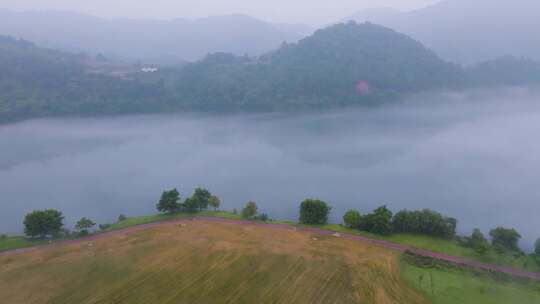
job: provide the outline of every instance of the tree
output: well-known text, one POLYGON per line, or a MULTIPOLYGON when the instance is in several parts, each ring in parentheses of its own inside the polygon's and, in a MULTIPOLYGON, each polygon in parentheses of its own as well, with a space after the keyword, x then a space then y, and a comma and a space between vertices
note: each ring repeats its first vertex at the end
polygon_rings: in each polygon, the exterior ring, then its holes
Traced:
POLYGON ((210 199, 212 195, 207 189, 203 188, 197 188, 192 196, 189 200, 189 202, 186 202, 186 208, 190 211, 199 211, 207 209, 210 203, 210 199))
POLYGON ((358 211, 354 210, 348 210, 343 217, 343 220, 346 226, 350 228, 359 228, 361 221, 361 215, 358 211))
POLYGON ((479 229, 474 229, 474 230, 470 238, 470 246, 478 253, 482 255, 486 253, 489 249, 489 244, 487 240, 483 234, 479 229))
POLYGON ((248 219, 252 219, 256 216, 258 208, 256 203, 252 201, 246 203, 245 207, 242 210, 241 214, 243 218, 248 219))
POLYGON ((167 213, 173 213, 179 210, 180 204, 179 206, 180 195, 176 188, 172 190, 163 192, 159 201, 156 206, 156 207, 160 212, 167 213))
POLYGON ((540 256, 540 239, 538 239, 535 244, 535 253, 536 255, 540 256))
POLYGON ((437 212, 427 209, 414 211, 403 210, 397 213, 393 218, 392 223, 393 231, 396 232, 423 234, 447 238, 451 238, 455 237, 457 224, 457 219, 446 217, 437 212))
POLYGON ((218 196, 212 195, 209 200, 209 204, 216 212, 219 209, 221 201, 220 200, 218 196))
POLYGON ((88 234, 88 230, 95 226, 97 224, 91 220, 85 217, 83 217, 77 222, 75 228, 83 235, 84 235, 88 234))
POLYGON ((35 236, 43 237, 56 235, 60 233, 63 226, 63 221, 64 217, 61 211, 51 209, 40 211, 34 211, 26 215, 24 221, 24 227, 25 234, 31 237, 37 237, 35 236))
POLYGON ((392 231, 392 221, 393 213, 385 206, 381 206, 373 211, 373 212, 365 216, 362 220, 360 226, 361 229, 374 233, 381 234, 390 234, 392 231))
POLYGON ((518 245, 521 235, 514 229, 509 229, 501 227, 496 228, 490 231, 490 235, 492 239, 492 244, 498 251, 502 252, 506 250, 516 252, 520 252, 519 245, 518 245))
POLYGON ((300 216, 299 221, 303 224, 322 224, 320 225, 326 224, 328 220, 328 216, 331 210, 327 203, 321 200, 315 199, 306 199, 301 203, 300 208, 300 216))
POLYGON ((118 216, 118 222, 121 222, 127 219, 128 218, 124 215, 122 214, 118 216))

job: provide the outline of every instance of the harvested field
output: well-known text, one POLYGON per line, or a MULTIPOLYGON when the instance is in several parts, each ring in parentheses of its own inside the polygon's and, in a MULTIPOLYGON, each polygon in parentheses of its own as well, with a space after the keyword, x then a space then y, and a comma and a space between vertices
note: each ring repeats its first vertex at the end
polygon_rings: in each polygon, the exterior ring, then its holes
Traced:
POLYGON ((0 299, 7 303, 252 303, 429 303, 401 280, 398 253, 353 240, 288 230, 271 229, 259 226, 244 226, 227 223, 198 220, 181 223, 168 223, 129 233, 118 233, 95 239, 0 256, 0 299))

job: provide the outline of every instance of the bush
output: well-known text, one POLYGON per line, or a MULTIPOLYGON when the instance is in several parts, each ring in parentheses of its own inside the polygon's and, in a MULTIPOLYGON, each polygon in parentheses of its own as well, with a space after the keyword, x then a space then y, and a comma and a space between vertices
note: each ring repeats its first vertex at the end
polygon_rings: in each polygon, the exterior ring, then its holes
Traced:
POLYGON ((538 239, 535 244, 535 253, 536 255, 540 256, 540 239, 538 239))
POLYGON ((248 219, 252 219, 256 216, 258 208, 256 203, 252 201, 251 201, 247 203, 243 209, 241 214, 243 218, 248 219))
POLYGON ((260 221, 267 222, 269 219, 268 215, 264 213, 261 214, 254 217, 254 220, 260 221))
POLYGON ((113 224, 107 223, 103 224, 100 224, 99 227, 100 230, 105 230, 109 229, 112 225, 113 224))
POLYGON ((392 219, 393 215, 391 211, 385 206, 381 206, 373 211, 373 212, 363 217, 360 224, 360 229, 370 232, 384 235, 392 233, 392 219))
POLYGON ((359 228, 359 227, 361 223, 361 215, 358 211, 354 210, 348 210, 343 217, 343 221, 344 221, 346 227, 351 228, 359 228))
POLYGON ((443 216, 439 213, 428 209, 423 209, 425 210, 413 211, 404 210, 397 213, 394 217, 392 223, 393 232, 411 233, 422 234, 447 238, 451 238, 455 237, 457 224, 457 220, 453 218, 443 216))
POLYGON ((509 229, 501 227, 496 228, 490 231, 490 235, 492 239, 492 244, 497 251, 501 253, 505 251, 517 252, 517 253, 521 252, 518 244, 521 236, 515 229, 509 229))
POLYGON ((7 235, 5 234, 1 234, 0 236, 0 240, 1 238, 2 240, 7 238, 7 235))
POLYGON ((301 203, 300 208, 300 216, 299 221, 303 224, 318 224, 322 225, 326 224, 328 220, 328 216, 332 208, 328 206, 326 202, 320 200, 314 199, 306 199, 301 203))
POLYGON ((120 222, 124 221, 128 218, 124 215, 122 214, 118 216, 118 220, 116 221, 120 222))

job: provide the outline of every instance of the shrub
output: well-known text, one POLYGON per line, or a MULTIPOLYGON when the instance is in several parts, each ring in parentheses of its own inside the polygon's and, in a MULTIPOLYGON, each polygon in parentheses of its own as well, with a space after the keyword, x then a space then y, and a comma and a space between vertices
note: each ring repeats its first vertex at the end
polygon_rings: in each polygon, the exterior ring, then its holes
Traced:
POLYGON ((359 228, 359 227, 361 223, 361 215, 358 211, 354 210, 349 210, 344 214, 343 219, 344 222, 346 227, 353 228, 359 228))
POLYGON ((264 213, 261 214, 254 217, 254 220, 260 221, 267 222, 269 219, 268 215, 264 213))
POLYGON ((118 220, 116 221, 120 222, 124 221, 128 218, 124 215, 122 214, 118 216, 118 220))
POLYGON ((536 255, 540 256, 540 239, 538 239, 535 244, 535 253, 536 255))
POLYGON ((0 237, 0 239, 6 239, 7 237, 7 235, 5 234, 1 234, 0 237))
POLYGON ((106 224, 100 224, 99 227, 100 230, 106 230, 112 226, 112 224, 108 223, 104 223, 106 224))
POLYGON ((328 220, 328 216, 332 208, 328 206, 326 202, 320 200, 314 199, 306 199, 301 203, 300 208, 300 216, 299 221, 303 224, 326 224, 328 220))

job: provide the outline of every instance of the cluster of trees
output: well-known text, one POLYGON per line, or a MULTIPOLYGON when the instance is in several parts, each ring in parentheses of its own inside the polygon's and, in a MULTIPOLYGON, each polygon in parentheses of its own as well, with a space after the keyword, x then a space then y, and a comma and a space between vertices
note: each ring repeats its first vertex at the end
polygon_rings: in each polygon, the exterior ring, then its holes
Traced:
POLYGON ((178 190, 175 188, 169 191, 164 191, 161 195, 160 199, 156 206, 156 207, 159 212, 172 214, 173 213, 181 211, 192 212, 197 212, 208 209, 210 206, 216 211, 220 206, 220 198, 212 194, 205 188, 197 188, 191 197, 189 197, 182 202, 178 190))
MULTIPOLYGON (((54 209, 49 209, 45 210, 37 210, 27 214, 24 220, 24 231, 26 235, 32 238, 38 237, 40 238, 69 236, 70 232, 66 229, 64 229, 64 217, 62 212, 54 209)), ((79 234, 80 235, 87 235, 92 228, 97 224, 89 218, 83 217, 77 222, 75 227, 79 234)))
POLYGON ((446 238, 452 238, 456 235, 457 219, 446 217, 437 212, 427 209, 415 211, 403 210, 394 215, 386 206, 381 206, 370 213, 362 216, 357 210, 350 210, 346 212, 343 218, 345 225, 350 228, 354 228, 378 234, 403 233, 412 233, 429 235, 446 238))
POLYGON ((305 224, 323 225, 327 223, 331 208, 327 203, 321 200, 315 199, 305 199, 300 205, 299 219, 300 223, 305 224))

